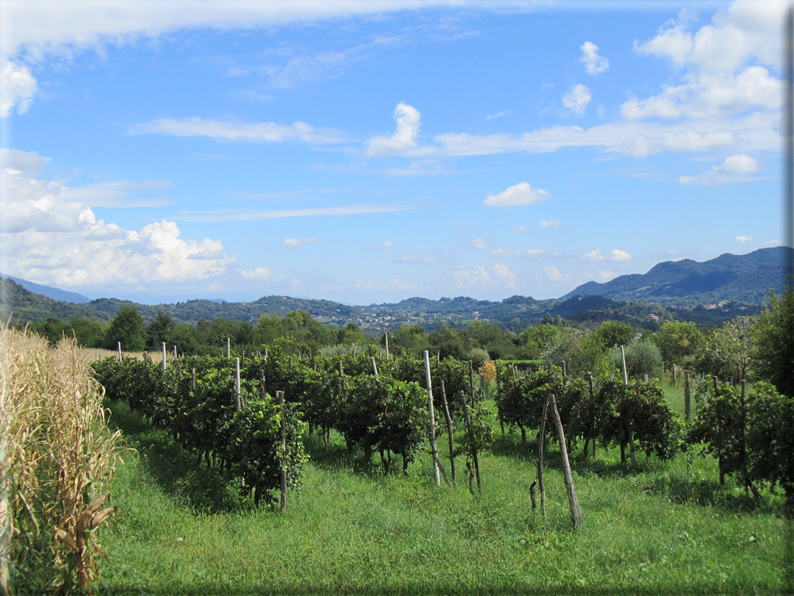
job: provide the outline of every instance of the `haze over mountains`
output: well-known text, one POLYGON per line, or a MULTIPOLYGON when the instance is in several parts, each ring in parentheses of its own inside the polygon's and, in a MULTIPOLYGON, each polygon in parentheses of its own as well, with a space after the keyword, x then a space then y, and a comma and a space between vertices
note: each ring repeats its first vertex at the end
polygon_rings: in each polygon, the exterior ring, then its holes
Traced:
MULTIPOLYGON (((788 247, 764 248, 745 255, 725 254, 703 263, 687 260, 660 263, 645 274, 624 275, 605 283, 588 282, 558 299, 538 300, 531 297, 513 296, 498 302, 462 297, 434 300, 416 297, 395 303, 352 306, 326 300, 303 299, 281 296, 266 296, 252 302, 222 302, 211 300, 191 300, 176 304, 135 305, 146 321, 152 320, 160 310, 181 322, 195 323, 202 319, 224 318, 254 322, 263 314, 285 314, 293 310, 304 310, 328 325, 343 325, 352 320, 366 329, 394 328, 400 324, 421 324, 433 327, 441 324, 464 325, 473 320, 490 320, 511 329, 519 329, 538 322, 546 313, 570 319, 597 321, 612 318, 653 327, 659 322, 673 317, 693 319, 712 324, 743 314, 754 314, 761 309, 770 290, 781 293, 783 285, 782 268, 788 247)), ((73 316, 109 321, 121 305, 134 303, 116 298, 91 300, 79 294, 0 275, 17 283, 3 282, 0 314, 6 318, 12 314, 18 321, 35 321, 50 317, 67 318, 73 316)))

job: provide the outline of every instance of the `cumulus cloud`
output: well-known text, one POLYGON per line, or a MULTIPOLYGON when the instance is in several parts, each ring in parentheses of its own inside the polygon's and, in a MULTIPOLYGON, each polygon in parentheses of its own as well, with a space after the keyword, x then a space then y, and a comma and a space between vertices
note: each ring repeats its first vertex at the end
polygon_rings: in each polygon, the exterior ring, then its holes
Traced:
POLYGON ((496 264, 493 268, 494 273, 497 279, 498 279, 503 283, 506 288, 513 288, 517 277, 515 273, 511 272, 508 267, 504 265, 496 264))
POLYGON ((316 244, 320 242, 320 238, 309 238, 302 240, 291 238, 285 238, 282 243, 283 246, 292 247, 297 247, 304 246, 310 244, 316 244))
POLYGON ((487 248, 487 244, 484 239, 480 238, 473 240, 470 244, 471 247, 477 249, 481 250, 487 248))
POLYGON ((745 244, 753 241, 753 236, 741 235, 736 237, 736 240, 738 244, 745 244))
POLYGON ((529 231, 528 227, 524 225, 518 225, 520 226, 516 226, 513 228, 513 232, 520 233, 524 233, 529 231))
POLYGON ((0 73, 0 117, 7 117, 15 106, 19 115, 27 112, 32 102, 33 97, 37 91, 38 85, 28 66, 20 64, 8 60, 0 73))
POLYGON ((582 51, 582 56, 580 60, 585 66, 588 74, 594 76, 605 72, 609 70, 609 62, 607 58, 599 55, 597 46, 590 41, 586 41, 580 48, 582 51))
POLYGON ((239 270, 239 273, 242 278, 249 280, 266 280, 270 278, 271 272, 269 268, 261 267, 257 267, 256 269, 249 271, 239 270))
POLYGON ((571 277, 567 274, 561 273, 556 267, 550 266, 545 266, 544 269, 546 276, 553 281, 557 282, 564 281, 570 281, 571 277))
POLYGON ((416 147, 416 137, 418 133, 420 124, 420 113, 416 108, 401 102, 395 108, 394 115, 396 122, 396 131, 390 136, 382 136, 371 138, 367 144, 367 156, 374 157, 382 157, 397 154, 416 147))
POLYGON ((631 259, 631 255, 627 252, 619 249, 614 249, 606 255, 602 254, 602 249, 601 248, 590 251, 580 259, 586 262, 592 262, 609 261, 616 262, 627 261, 631 259))
POLYGON ((537 257, 544 253, 546 251, 543 249, 529 249, 525 252, 528 257, 537 257))
POLYGON ((562 96, 562 100, 563 106, 576 114, 580 114, 584 113, 585 109, 592 97, 589 88, 581 84, 577 84, 566 94, 562 96))
POLYGON ((183 239, 176 222, 164 220, 151 223, 138 230, 126 230, 114 223, 95 218, 90 199, 102 203, 103 195, 35 177, 47 160, 36 154, 14 150, 3 150, 0 154, 0 185, 4 190, 0 204, 2 219, 3 249, 9 273, 40 283, 59 286, 92 285, 126 285, 139 288, 150 282, 187 282, 222 275, 233 259, 226 254, 221 242, 207 238, 201 240, 183 239))
POLYGON ((494 256, 506 256, 510 257, 514 256, 518 256, 522 253, 520 250, 516 250, 512 251, 500 248, 491 250, 491 254, 494 256))
POLYGON ((533 189, 529 183, 521 182, 519 184, 509 187, 505 190, 495 195, 489 194, 484 202, 485 205, 495 207, 501 207, 525 205, 552 198, 552 195, 547 191, 543 189, 533 189))
POLYGON ((629 119, 650 118, 720 118, 754 109, 774 110, 779 107, 782 96, 781 81, 771 76, 765 65, 778 69, 780 57, 780 24, 785 4, 782 0, 759 2, 752 0, 736 0, 729 8, 717 12, 711 22, 692 33, 689 28, 695 20, 690 12, 685 10, 675 19, 662 26, 655 37, 643 43, 635 42, 635 53, 669 58, 680 72, 681 84, 667 86, 657 95, 641 100, 633 96, 621 108, 624 117, 629 119))
POLYGON ((746 175, 758 171, 758 166, 757 161, 751 156, 744 154, 738 154, 726 158, 722 164, 713 167, 709 170, 697 176, 681 176, 679 180, 681 184, 717 185, 726 183, 744 181, 748 179, 746 175))
POLYGON ((382 243, 376 246, 386 248, 391 248, 395 246, 396 245, 392 242, 390 241, 386 241, 382 243))
POLYGON ((540 220, 539 225, 544 228, 553 227, 558 227, 561 225, 560 224, 559 220, 553 220, 549 221, 545 220, 540 220))
POLYGON ((456 286, 460 287, 483 286, 492 284, 491 278, 483 266, 475 266, 469 269, 462 265, 458 265, 453 274, 456 286))
POLYGON ((608 270, 598 270, 597 272, 600 278, 604 280, 607 280, 615 276, 615 273, 610 270, 606 269, 608 270))

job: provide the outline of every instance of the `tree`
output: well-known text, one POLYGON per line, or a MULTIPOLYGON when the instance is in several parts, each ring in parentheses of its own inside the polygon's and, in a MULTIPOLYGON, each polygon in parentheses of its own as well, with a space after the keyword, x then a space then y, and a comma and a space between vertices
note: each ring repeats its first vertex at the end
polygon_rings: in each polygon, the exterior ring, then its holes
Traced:
MULTIPOLYGON (((657 378, 661 377, 662 371, 662 358, 660 350, 654 343, 635 338, 624 349, 625 353, 627 373, 630 378, 641 378, 644 374, 648 374, 652 378, 657 378)), ((614 346, 610 352, 610 357, 615 367, 622 368, 622 357, 619 346, 614 346)))
POLYGON ((598 339, 606 349, 611 348, 616 345, 627 345, 635 338, 635 333, 631 324, 627 322, 611 321, 604 321, 593 334, 594 338, 598 339))
POLYGON ((146 333, 146 343, 148 349, 157 350, 161 348, 162 343, 171 344, 171 332, 175 324, 171 316, 167 315, 162 311, 158 311, 157 315, 147 328, 146 333))
POLYGON ((794 292, 789 289, 784 292, 783 297, 777 298, 773 292, 768 299, 770 309, 763 312, 758 319, 752 330, 752 334, 754 342, 754 355, 756 362, 756 371, 759 377, 772 383, 780 393, 789 397, 794 397, 794 329, 794 292))
POLYGON ((145 330, 143 323, 143 319, 136 309, 133 305, 128 304, 120 307, 115 317, 109 324, 105 331, 105 346, 109 349, 116 349, 118 341, 120 342, 123 350, 128 352, 141 351, 145 348, 146 342, 145 330))
POLYGON ((692 322, 669 321, 662 325, 658 333, 654 336, 656 344, 661 351, 662 358, 665 362, 674 363, 678 365, 685 365, 705 347, 705 337, 696 323, 692 322))
POLYGON ((723 364, 732 374, 735 369, 738 377, 737 381, 745 378, 753 363, 752 354, 752 343, 751 328, 755 320, 753 317, 738 317, 733 320, 725 322, 722 328, 714 331, 709 338, 707 344, 707 350, 711 358, 723 364))

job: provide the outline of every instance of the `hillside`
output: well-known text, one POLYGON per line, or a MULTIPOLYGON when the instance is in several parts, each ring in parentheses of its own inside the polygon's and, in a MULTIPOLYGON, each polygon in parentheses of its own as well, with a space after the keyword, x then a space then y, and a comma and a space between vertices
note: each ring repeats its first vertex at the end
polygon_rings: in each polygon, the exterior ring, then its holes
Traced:
POLYGON ((31 292, 43 296, 47 297, 53 300, 73 303, 78 304, 89 302, 91 299, 81 294, 39 284, 4 274, 0 272, 0 278, 7 278, 31 292))
POLYGON ((749 304, 763 304, 772 287, 777 294, 782 291, 783 279, 781 273, 787 251, 793 250, 785 247, 763 248, 746 255, 724 254, 714 259, 700 263, 687 259, 679 261, 659 263, 645 274, 624 275, 605 283, 588 282, 562 297, 562 301, 580 295, 600 296, 614 300, 646 301, 660 304, 691 305, 701 304, 705 305, 728 301, 749 304))

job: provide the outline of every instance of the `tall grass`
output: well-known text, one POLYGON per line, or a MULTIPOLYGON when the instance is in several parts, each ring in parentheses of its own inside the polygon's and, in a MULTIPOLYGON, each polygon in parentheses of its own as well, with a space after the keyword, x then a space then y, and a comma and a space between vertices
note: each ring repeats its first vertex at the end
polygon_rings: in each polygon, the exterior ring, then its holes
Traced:
POLYGON ((0 531, 5 581, 21 592, 41 592, 55 589, 65 591, 90 585, 96 574, 96 559, 100 551, 92 532, 114 511, 105 504, 107 490, 120 458, 120 433, 107 429, 102 402, 102 390, 91 375, 88 359, 82 355, 74 340, 63 338, 55 349, 48 347, 45 339, 26 330, 14 330, 2 325, 0 329, 0 495, 0 531))

